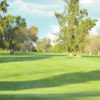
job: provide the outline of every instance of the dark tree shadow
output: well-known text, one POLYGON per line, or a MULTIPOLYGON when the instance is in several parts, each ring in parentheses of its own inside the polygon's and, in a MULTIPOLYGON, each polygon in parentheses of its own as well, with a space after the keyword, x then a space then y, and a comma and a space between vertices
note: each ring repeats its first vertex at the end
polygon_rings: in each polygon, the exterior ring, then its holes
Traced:
POLYGON ((12 62, 25 61, 32 61, 44 59, 51 58, 49 57, 48 57, 44 56, 46 57, 42 56, 34 56, 32 57, 0 57, 0 63, 12 62))
POLYGON ((58 57, 65 56, 67 55, 51 55, 53 54, 50 55, 46 54, 48 55, 35 53, 34 55, 21 55, 20 58, 17 54, 17 56, 12 56, 14 55, 10 56, 8 54, 8 57, 0 57, 0 63, 12 62, 23 61, 33 61, 37 60, 46 59, 54 57, 56 57, 60 56, 58 57))
POLYGON ((100 90, 99 92, 95 91, 97 92, 86 92, 88 91, 84 92, 73 93, 59 94, 10 94, 4 95, 6 94, 0 94, 0 100, 89 100, 87 99, 91 100, 89 99, 96 100, 100 100, 100 96, 99 98, 100 94, 100 90), (99 99, 96 98, 97 96, 98 98, 99 99))
POLYGON ((90 81, 99 81, 100 79, 100 70, 96 70, 96 71, 87 72, 83 72, 71 73, 63 74, 51 77, 38 80, 28 81, 10 81, 0 82, 0 91, 11 91, 20 90, 29 89, 40 88, 44 88, 53 87, 65 85, 70 84, 75 84, 82 83, 90 81))
POLYGON ((84 56, 84 55, 81 57, 88 58, 100 58, 100 56, 84 56))

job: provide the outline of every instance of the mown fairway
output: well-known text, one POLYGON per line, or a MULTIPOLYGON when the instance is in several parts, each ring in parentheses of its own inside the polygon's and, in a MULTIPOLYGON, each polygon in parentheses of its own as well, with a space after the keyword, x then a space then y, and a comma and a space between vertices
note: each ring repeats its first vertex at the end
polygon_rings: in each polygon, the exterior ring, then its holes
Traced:
POLYGON ((0 52, 0 100, 100 100, 100 57, 99 57, 95 55, 90 56, 88 55, 82 54, 83 57, 70 57, 68 53, 29 53, 29 55, 26 55, 26 53, 22 53, 18 54, 18 52, 15 52, 14 55, 10 55, 9 53, 5 52, 0 52))

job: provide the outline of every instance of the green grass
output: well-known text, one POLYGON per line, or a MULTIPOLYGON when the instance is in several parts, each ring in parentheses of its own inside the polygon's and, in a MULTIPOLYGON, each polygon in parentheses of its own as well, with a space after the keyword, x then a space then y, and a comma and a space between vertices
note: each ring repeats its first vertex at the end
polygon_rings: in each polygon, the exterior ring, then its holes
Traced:
POLYGON ((100 57, 94 54, 91 57, 87 54, 82 54, 82 57, 73 57, 67 56, 70 54, 68 53, 29 53, 28 56, 25 52, 21 52, 19 55, 18 52, 14 52, 14 55, 10 55, 9 52, 0 52, 0 100, 100 100, 100 57))

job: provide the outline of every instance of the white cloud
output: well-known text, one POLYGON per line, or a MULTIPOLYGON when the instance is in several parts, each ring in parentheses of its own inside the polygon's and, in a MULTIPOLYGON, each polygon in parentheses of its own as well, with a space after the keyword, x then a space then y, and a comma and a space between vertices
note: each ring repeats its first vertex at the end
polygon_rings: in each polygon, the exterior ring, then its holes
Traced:
POLYGON ((22 13, 26 14, 24 13, 28 14, 26 13, 33 15, 35 14, 41 16, 54 16, 54 11, 51 11, 55 8, 58 8, 62 5, 55 5, 57 4, 49 5, 43 5, 31 3, 26 3, 20 0, 16 0, 15 2, 11 3, 10 4, 10 8, 15 10, 12 12, 22 13))
POLYGON ((80 0, 80 3, 83 4, 88 4, 95 3, 99 3, 100 1, 100 0, 80 0))
POLYGON ((54 25, 49 26, 51 27, 51 31, 47 33, 49 34, 46 35, 46 37, 50 38, 52 42, 51 43, 52 45, 56 44, 52 41, 56 39, 56 36, 52 34, 55 33, 59 32, 59 26, 57 24, 56 26, 54 25))
POLYGON ((96 24, 96 26, 94 26, 90 32, 91 33, 95 35, 99 34, 98 33, 97 30, 100 29, 100 18, 96 24))
POLYGON ((92 3, 92 0, 80 0, 80 3, 83 4, 88 4, 92 3))

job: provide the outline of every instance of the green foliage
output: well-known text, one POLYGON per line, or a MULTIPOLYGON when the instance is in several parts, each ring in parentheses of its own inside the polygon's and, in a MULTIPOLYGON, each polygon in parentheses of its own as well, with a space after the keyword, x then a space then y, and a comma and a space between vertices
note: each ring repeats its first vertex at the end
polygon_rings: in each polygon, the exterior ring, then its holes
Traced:
POLYGON ((48 49, 48 52, 54 52, 54 49, 53 51, 52 47, 51 45, 48 49))
POLYGON ((90 48, 92 52, 100 53, 100 38, 98 41, 97 39, 95 40, 91 43, 90 48))
POLYGON ((0 33, 0 48, 3 48, 4 50, 5 47, 3 35, 0 33))
POLYGON ((38 36, 37 36, 39 31, 37 27, 33 26, 29 28, 28 31, 28 37, 34 42, 36 42, 38 38, 38 36))
POLYGON ((27 55, 29 50, 31 51, 34 51, 33 47, 34 49, 33 42, 36 42, 38 38, 38 36, 37 36, 39 31, 37 27, 33 26, 28 29, 26 29, 26 40, 24 42, 26 46, 27 50, 27 55))
POLYGON ((99 34, 95 35, 90 34, 87 39, 87 45, 85 47, 85 52, 93 53, 95 53, 93 52, 98 53, 99 56, 100 52, 100 29, 98 29, 97 32, 99 34))
POLYGON ((93 19, 93 21, 90 17, 88 18, 87 19, 88 13, 86 9, 84 9, 80 10, 79 7, 79 0, 63 0, 66 4, 65 8, 63 13, 60 14, 55 12, 55 17, 57 18, 60 29, 59 33, 55 33, 56 37, 57 35, 57 40, 56 38, 55 43, 60 44, 58 45, 62 50, 63 51, 67 51, 71 52, 75 51, 78 52, 76 51, 82 52, 86 44, 86 39, 89 33, 89 31, 92 27, 96 25, 95 22, 98 20, 93 19))
MULTIPOLYGON (((51 39, 44 37, 46 38, 43 38, 37 42, 36 49, 38 48, 44 52, 49 51, 49 48, 52 47, 51 43, 51 39)), ((38 50, 37 49, 37 51, 38 51, 38 50)))
MULTIPOLYGON (((5 16, 2 17, 1 13, 0 15, 0 48, 6 49, 5 48, 5 47, 3 35, 4 29, 3 28, 5 25, 5 16)), ((1 0, 0 7, 0 11, 2 11, 4 13, 8 12, 7 11, 7 7, 9 6, 6 1, 7 0, 3 0, 2 2, 1 0)))
POLYGON ((52 48, 54 51, 62 53, 63 51, 67 52, 65 51, 67 50, 63 50, 63 48, 61 44, 55 44, 52 48))
POLYGON ((0 4, 0 11, 4 11, 2 12, 5 13, 7 12, 7 6, 8 8, 9 4, 7 4, 6 0, 2 0, 2 2, 0 4))
POLYGON ((0 48, 0 51, 4 51, 4 48, 0 48))
POLYGON ((61 49, 60 49, 58 44, 56 44, 51 48, 55 51, 58 52, 62 52, 61 49))
POLYGON ((26 38, 26 29, 25 31, 26 27, 26 24, 25 19, 20 17, 21 16, 13 16, 8 14, 6 18, 6 26, 4 28, 4 37, 7 43, 8 41, 9 45, 9 48, 10 50, 13 49, 14 46, 21 42, 25 42, 24 41, 26 38))
POLYGON ((42 52, 42 49, 38 47, 36 47, 36 51, 38 52, 42 52))

